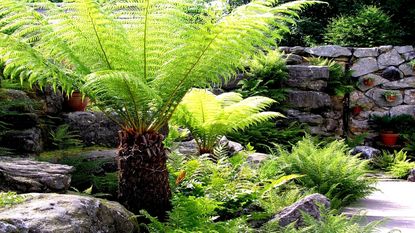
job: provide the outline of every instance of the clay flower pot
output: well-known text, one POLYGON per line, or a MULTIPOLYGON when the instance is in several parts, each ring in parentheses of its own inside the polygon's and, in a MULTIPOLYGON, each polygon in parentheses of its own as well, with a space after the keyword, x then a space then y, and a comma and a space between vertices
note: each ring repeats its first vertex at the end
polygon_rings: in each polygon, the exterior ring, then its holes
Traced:
POLYGON ((355 116, 359 115, 361 113, 362 109, 362 107, 358 105, 357 105, 353 107, 352 110, 352 114, 355 116))
POLYGON ((76 91, 72 93, 72 94, 69 98, 65 98, 66 107, 68 111, 72 112, 79 111, 85 111, 85 109, 89 102, 89 98, 87 97, 86 96, 83 100, 82 98, 82 94, 80 92, 76 91))
POLYGON ((368 87, 370 87, 374 85, 374 79, 372 78, 367 78, 363 80, 363 84, 368 87))
POLYGON ((386 95, 385 98, 386 101, 390 103, 395 102, 397 98, 397 96, 395 95, 386 95))
POLYGON ((388 146, 392 146, 396 145, 397 141, 399 137, 399 135, 398 133, 388 132, 384 132, 380 133, 381 142, 385 145, 388 146))

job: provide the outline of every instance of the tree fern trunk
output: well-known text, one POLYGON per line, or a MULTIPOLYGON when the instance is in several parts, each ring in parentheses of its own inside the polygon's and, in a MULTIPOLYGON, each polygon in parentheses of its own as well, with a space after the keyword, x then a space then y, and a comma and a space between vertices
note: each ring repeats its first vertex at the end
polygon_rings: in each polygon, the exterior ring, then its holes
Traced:
POLYGON ((170 203, 171 193, 168 173, 166 165, 167 156, 162 142, 164 137, 160 134, 154 133, 137 134, 125 132, 120 132, 120 139, 121 141, 118 156, 119 182, 119 192, 118 197, 120 202, 128 209, 137 215, 141 209, 145 209, 153 216, 157 217, 163 221, 166 217, 166 212, 172 208, 170 203))

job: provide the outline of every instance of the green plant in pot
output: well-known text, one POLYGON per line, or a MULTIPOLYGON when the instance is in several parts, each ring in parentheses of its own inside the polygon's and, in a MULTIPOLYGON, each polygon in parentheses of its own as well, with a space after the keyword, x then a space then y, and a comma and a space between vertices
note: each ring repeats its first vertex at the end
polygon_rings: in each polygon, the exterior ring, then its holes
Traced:
POLYGON ((95 105, 120 126, 120 144, 117 157, 118 165, 118 199, 128 209, 137 214, 143 209, 161 220, 165 220, 167 211, 171 210, 171 192, 167 167, 167 154, 163 143, 170 118, 187 92, 193 87, 205 87, 233 76, 238 69, 243 69, 245 62, 263 50, 269 49, 282 37, 281 31, 289 31, 286 22, 294 22, 291 17, 297 16, 297 12, 315 1, 297 1, 280 4, 273 0, 255 1, 237 8, 230 13, 209 6, 200 13, 192 14, 189 10, 195 3, 191 0, 120 0, 114 1, 80 0, 64 0, 70 4, 57 5, 46 2, 42 3, 42 14, 36 11, 36 5, 30 5, 18 0, 0 0, 0 64, 5 78, 27 80, 32 85, 43 86, 50 85, 67 93, 77 89, 87 95, 95 105), (117 118, 112 117, 115 112, 117 118))
POLYGON ((356 116, 360 114, 363 109, 363 106, 362 106, 358 104, 355 105, 351 108, 353 116, 356 116))
POLYGON ((396 101, 398 94, 398 92, 394 91, 387 91, 383 93, 383 95, 386 101, 390 103, 392 103, 396 101))
POLYGON ((415 118, 411 115, 405 114, 393 116, 390 113, 385 115, 370 115, 370 123, 372 127, 378 130, 380 134, 379 135, 382 143, 387 146, 395 146, 399 138, 400 133, 404 133, 408 130, 415 126, 415 118))
POLYGON ((371 77, 368 77, 364 78, 362 82, 363 82, 364 85, 368 87, 372 87, 374 84, 375 79, 371 77))
POLYGON ((82 93, 79 91, 74 91, 73 93, 65 97, 65 101, 64 103, 66 110, 71 112, 80 111, 85 111, 86 108, 89 102, 89 98, 88 97, 84 97, 82 93))

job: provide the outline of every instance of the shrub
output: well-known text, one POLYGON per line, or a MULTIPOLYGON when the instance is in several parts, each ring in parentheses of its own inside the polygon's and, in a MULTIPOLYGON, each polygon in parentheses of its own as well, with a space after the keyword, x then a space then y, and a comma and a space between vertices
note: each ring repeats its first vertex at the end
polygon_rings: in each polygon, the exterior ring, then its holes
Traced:
POLYGON ((284 101, 285 97, 285 89, 282 88, 282 83, 288 76, 288 71, 286 67, 285 60, 281 57, 281 53, 277 50, 272 50, 265 53, 261 53, 253 59, 249 61, 248 67, 248 71, 246 74, 247 77, 241 80, 238 84, 242 86, 235 92, 241 93, 244 98, 255 96, 259 95, 268 97, 273 99, 278 102, 284 101))
POLYGON ((277 159, 280 163, 280 168, 287 174, 300 174, 305 176, 298 179, 300 184, 317 192, 325 195, 333 201, 341 201, 340 205, 345 205, 360 198, 364 197, 371 193, 374 189, 372 186, 375 180, 365 177, 367 170, 367 162, 359 160, 357 157, 352 156, 348 153, 348 149, 343 141, 334 141, 324 146, 321 146, 313 141, 311 137, 306 137, 293 147, 291 152, 278 148, 275 151, 280 155, 277 159))
POLYGON ((400 32, 396 29, 395 25, 391 20, 390 16, 389 16, 376 6, 367 6, 360 9, 355 15, 349 16, 343 16, 335 19, 330 22, 327 28, 327 31, 324 36, 326 42, 328 43, 346 46, 370 46, 368 47, 390 44, 399 44, 400 41, 397 39, 397 35, 399 36, 400 32))

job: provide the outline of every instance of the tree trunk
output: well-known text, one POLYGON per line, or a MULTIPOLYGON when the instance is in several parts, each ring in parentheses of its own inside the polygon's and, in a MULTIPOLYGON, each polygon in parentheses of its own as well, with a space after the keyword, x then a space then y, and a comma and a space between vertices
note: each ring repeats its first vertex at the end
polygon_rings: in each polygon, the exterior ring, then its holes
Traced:
POLYGON ((171 205, 170 201, 171 195, 168 172, 166 166, 167 156, 162 142, 164 137, 160 134, 155 132, 149 132, 142 135, 123 131, 120 134, 120 148, 118 154, 119 184, 118 197, 120 202, 128 209, 137 215, 141 209, 148 211, 152 216, 157 217, 162 221, 166 219, 166 211, 171 210, 171 205))

